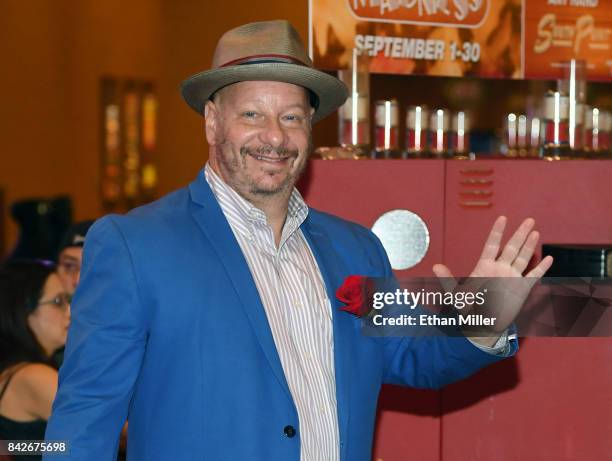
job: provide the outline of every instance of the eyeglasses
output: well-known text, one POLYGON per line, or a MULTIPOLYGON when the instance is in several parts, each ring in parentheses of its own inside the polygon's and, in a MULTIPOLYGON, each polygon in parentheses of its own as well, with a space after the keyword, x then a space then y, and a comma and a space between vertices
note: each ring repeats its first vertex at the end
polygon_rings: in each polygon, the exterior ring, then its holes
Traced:
POLYGON ((80 270, 81 269, 80 265, 76 262, 72 261, 60 261, 58 265, 58 271, 62 272, 66 274, 71 275, 77 274, 80 270))
POLYGON ((72 296, 66 293, 62 293, 49 300, 40 301, 37 305, 48 305, 46 304, 52 305, 56 307, 64 308, 70 305, 72 298, 72 296))

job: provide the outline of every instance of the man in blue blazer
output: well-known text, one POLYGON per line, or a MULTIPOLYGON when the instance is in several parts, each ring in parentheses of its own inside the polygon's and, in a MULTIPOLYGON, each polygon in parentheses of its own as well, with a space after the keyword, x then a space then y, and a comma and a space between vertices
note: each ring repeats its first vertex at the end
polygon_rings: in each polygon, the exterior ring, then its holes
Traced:
MULTIPOLYGON (((393 277, 384 249, 370 230, 306 207, 293 187, 311 149, 311 125, 339 107, 348 95, 342 82, 314 69, 295 30, 285 20, 244 25, 226 33, 219 41, 211 69, 185 80, 181 90, 187 103, 205 117, 210 154, 209 164, 190 185, 124 216, 110 215, 98 221, 88 233, 81 279, 72 308, 72 320, 58 390, 46 435, 48 440, 68 440, 71 449, 66 459, 106 461, 114 459, 122 426, 128 418, 128 460, 200 460, 365 461, 370 459, 378 393, 383 382, 436 389, 515 352, 517 343, 503 331, 513 318, 484 338, 397 337, 375 338, 361 335, 359 319, 342 311, 334 294, 348 275, 393 277), (328 328, 330 341, 311 341, 328 328), (285 293, 296 293, 295 305, 283 302, 285 293), (305 317, 321 323, 294 326, 305 317)), ((533 220, 526 220, 498 256, 505 220, 501 217, 495 224, 474 274, 482 276, 522 276, 537 242, 533 220)), ((546 259, 528 275, 540 277, 551 263, 546 259)), ((439 265, 434 269, 439 276, 451 275, 446 267, 439 265)))

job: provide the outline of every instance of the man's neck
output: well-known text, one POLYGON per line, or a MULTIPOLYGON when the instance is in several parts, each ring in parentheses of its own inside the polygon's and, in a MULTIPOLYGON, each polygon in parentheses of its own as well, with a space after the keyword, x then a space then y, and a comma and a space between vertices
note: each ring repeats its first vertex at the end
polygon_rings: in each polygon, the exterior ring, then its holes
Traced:
POLYGON ((267 222, 273 231, 276 247, 278 247, 280 243, 283 228, 287 217, 289 199, 291 194, 290 190, 288 195, 284 193, 277 196, 261 198, 257 197, 243 197, 257 208, 263 211, 266 216, 267 222))
POLYGON ((210 166, 217 176, 243 198, 249 202, 254 206, 264 212, 268 225, 272 228, 276 246, 278 247, 280 243, 283 228, 287 217, 289 201, 292 193, 293 188, 289 188, 276 194, 267 196, 254 194, 247 194, 243 193, 237 188, 231 186, 224 177, 221 169, 214 159, 209 159, 210 166))

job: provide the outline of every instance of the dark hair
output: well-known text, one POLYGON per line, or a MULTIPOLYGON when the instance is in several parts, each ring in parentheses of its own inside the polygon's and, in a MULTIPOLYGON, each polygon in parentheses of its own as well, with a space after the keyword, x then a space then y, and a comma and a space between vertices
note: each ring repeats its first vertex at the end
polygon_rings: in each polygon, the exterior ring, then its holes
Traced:
POLYGON ((36 309, 43 292, 44 286, 49 276, 54 272, 55 268, 52 263, 44 261, 13 261, 0 268, 0 371, 20 362, 34 362, 52 364, 34 334, 29 327, 27 321, 28 315, 36 309))

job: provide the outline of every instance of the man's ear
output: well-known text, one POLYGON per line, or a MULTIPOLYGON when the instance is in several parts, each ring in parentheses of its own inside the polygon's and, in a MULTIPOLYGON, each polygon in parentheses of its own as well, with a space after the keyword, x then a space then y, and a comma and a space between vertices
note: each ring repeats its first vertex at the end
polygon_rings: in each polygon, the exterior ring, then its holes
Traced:
POLYGON ((218 134, 220 128, 219 117, 219 111, 217 106, 210 100, 206 102, 204 107, 205 129, 205 133, 207 141, 210 146, 213 146, 217 144, 218 134))

